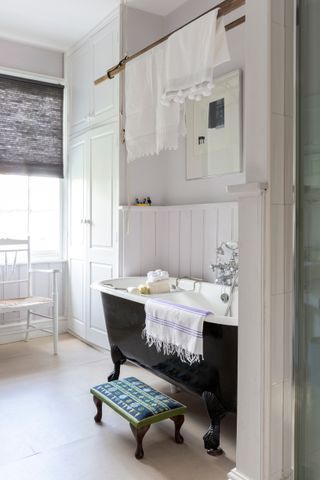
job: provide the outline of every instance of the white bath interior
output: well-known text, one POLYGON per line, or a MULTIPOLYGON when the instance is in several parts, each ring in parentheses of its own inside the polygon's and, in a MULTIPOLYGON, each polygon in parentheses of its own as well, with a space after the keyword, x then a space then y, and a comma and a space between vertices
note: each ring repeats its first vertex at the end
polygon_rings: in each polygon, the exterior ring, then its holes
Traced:
POLYGON ((146 295, 135 293, 131 293, 126 290, 130 287, 138 287, 146 282, 146 277, 140 277, 128 277, 117 279, 113 279, 92 283, 91 288, 103 292, 125 299, 139 303, 144 304, 150 299, 158 298, 169 302, 175 305, 183 305, 198 308, 209 313, 205 319, 206 322, 233 326, 238 326, 238 293, 237 288, 233 294, 230 314, 226 314, 226 311, 228 302, 223 302, 221 298, 222 294, 230 295, 231 287, 223 286, 206 282, 197 282, 195 285, 194 281, 187 279, 178 279, 172 276, 169 280, 171 288, 171 292, 160 294, 150 294, 146 295), (176 289, 177 280, 179 280, 179 287, 176 289))

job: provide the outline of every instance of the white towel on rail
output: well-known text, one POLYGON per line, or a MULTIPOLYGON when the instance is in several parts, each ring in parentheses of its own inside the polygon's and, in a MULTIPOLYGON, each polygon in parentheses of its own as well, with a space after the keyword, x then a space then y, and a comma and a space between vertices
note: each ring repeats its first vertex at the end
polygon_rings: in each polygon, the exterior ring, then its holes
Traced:
POLYGON ((184 117, 180 105, 173 104, 168 108, 161 105, 161 97, 164 87, 165 44, 161 44, 130 62, 126 65, 125 82, 126 114, 126 139, 127 157, 128 163, 139 157, 157 154, 166 149, 178 149, 179 136, 185 134, 184 117))
POLYGON ((216 66, 230 60, 230 57, 224 24, 223 17, 218 17, 218 8, 186 26, 170 36, 166 44, 166 66, 165 73, 166 77, 163 95, 161 100, 164 105, 169 105, 174 102, 183 104, 187 98, 194 100, 200 100, 205 96, 209 96, 213 88, 213 71, 216 66))
POLYGON ((162 352, 166 355, 176 354, 182 362, 192 364, 195 362, 200 362, 203 358, 203 324, 206 317, 210 312, 200 309, 174 303, 159 299, 153 299, 147 301, 145 305, 146 319, 146 325, 142 335, 146 340, 148 346, 155 345, 158 352, 162 352))

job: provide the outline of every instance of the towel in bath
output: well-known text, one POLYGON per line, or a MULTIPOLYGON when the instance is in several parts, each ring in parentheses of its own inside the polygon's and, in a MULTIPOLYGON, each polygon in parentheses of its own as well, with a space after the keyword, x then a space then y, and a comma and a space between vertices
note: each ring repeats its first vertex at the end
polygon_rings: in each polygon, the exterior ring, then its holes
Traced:
POLYGON ((149 348, 154 344, 158 352, 162 352, 166 355, 177 354, 181 361, 191 364, 199 362, 203 359, 203 324, 206 317, 210 312, 203 310, 178 304, 174 304, 160 299, 147 300, 145 307, 146 317, 146 325, 143 334, 149 348))
POLYGON ((170 107, 162 106, 161 97, 164 87, 165 45, 161 44, 133 60, 127 64, 125 77, 126 135, 127 161, 130 162, 140 157, 158 154, 163 150, 172 150, 178 148, 180 135, 186 135, 184 116, 181 112, 181 106, 173 103, 170 107))
POLYGON ((216 9, 188 25, 170 36, 166 44, 166 54, 165 83, 164 90, 161 101, 165 105, 169 105, 174 102, 183 104, 187 98, 194 100, 200 100, 205 96, 209 96, 214 86, 213 81, 213 71, 216 66, 230 60, 230 56, 227 41, 223 18, 218 18, 218 10, 216 9))

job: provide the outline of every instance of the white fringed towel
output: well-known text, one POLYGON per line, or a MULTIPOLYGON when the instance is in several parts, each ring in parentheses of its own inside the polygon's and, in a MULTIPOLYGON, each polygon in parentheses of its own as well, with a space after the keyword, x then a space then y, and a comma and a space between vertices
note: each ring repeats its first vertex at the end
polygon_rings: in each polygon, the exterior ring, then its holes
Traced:
POLYGON ((164 88, 165 44, 161 44, 130 62, 126 66, 125 82, 126 136, 127 160, 129 162, 141 157, 158 154, 163 150, 178 148, 179 136, 186 133, 183 114, 181 114, 181 106, 173 103, 169 108, 162 105, 161 98, 164 88))
POLYGON ((200 100, 205 96, 209 96, 213 88, 213 71, 216 66, 230 60, 230 57, 224 24, 223 17, 218 18, 218 8, 203 16, 170 36, 166 44, 166 66, 165 70, 166 78, 164 88, 164 92, 161 100, 164 105, 169 105, 174 102, 183 104, 187 98, 194 100, 200 100))
POLYGON ((176 354, 182 362, 192 364, 196 362, 200 362, 203 358, 203 324, 206 317, 210 312, 196 308, 173 303, 158 299, 152 299, 147 301, 145 305, 146 319, 146 325, 143 331, 143 336, 146 340, 148 347, 155 345, 158 352, 162 352, 166 355, 176 354))

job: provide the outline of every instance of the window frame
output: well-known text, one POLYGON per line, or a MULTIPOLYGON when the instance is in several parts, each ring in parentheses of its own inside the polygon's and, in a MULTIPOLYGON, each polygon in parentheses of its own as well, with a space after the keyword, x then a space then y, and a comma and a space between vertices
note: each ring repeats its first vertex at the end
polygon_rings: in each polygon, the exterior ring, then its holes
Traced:
MULTIPOLYGON (((63 199, 64 197, 64 183, 65 183, 63 179, 58 179, 59 191, 59 209, 58 207, 59 214, 59 238, 58 242, 57 255, 54 255, 52 251, 48 250, 46 251, 42 251, 32 250, 32 237, 31 240, 31 259, 32 263, 51 263, 63 261, 64 257, 64 207, 63 209, 64 203, 63 199)), ((28 195, 29 199, 28 204, 28 223, 29 225, 31 211, 30 206, 30 193, 31 185, 30 187, 30 180, 28 183, 28 195)))
MULTIPOLYGON (((31 251, 31 259, 32 263, 56 263, 65 261, 66 257, 66 244, 67 240, 66 235, 67 230, 66 228, 66 211, 65 207, 66 203, 66 175, 64 178, 59 180, 59 208, 60 226, 58 252, 56 256, 49 254, 53 252, 47 251, 48 255, 45 255, 41 252, 31 251)), ((67 91, 65 79, 61 77, 55 77, 38 73, 3 67, 0 67, 0 74, 13 76, 38 81, 56 84, 64 86, 63 119, 63 146, 64 168, 64 172, 66 172, 66 150, 67 114, 66 116, 67 108, 67 91)), ((30 209, 30 205, 28 200, 28 219, 29 221, 30 209)), ((29 193, 30 184, 28 184, 28 197, 29 193)))

